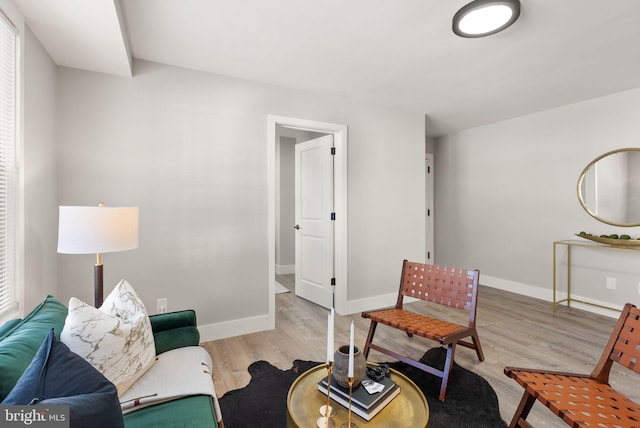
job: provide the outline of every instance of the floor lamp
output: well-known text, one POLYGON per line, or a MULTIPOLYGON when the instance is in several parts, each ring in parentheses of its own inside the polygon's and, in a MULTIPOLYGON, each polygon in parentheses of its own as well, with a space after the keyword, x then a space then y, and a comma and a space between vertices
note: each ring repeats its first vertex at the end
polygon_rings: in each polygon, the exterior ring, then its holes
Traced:
POLYGON ((100 307, 103 302, 103 265, 101 259, 101 253, 124 251, 138 248, 138 207, 107 207, 101 204, 97 207, 85 206, 59 206, 58 253, 69 254, 96 254, 96 263, 94 267, 94 285, 95 307, 100 307))

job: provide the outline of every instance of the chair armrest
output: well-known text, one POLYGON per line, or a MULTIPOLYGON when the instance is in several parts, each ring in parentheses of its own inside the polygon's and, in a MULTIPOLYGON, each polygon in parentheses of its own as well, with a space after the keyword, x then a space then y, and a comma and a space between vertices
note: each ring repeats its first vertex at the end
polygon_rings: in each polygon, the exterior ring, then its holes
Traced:
POLYGON ((149 317, 154 335, 155 346, 157 355, 170 350, 187 346, 195 346, 199 345, 200 336, 197 328, 196 315, 194 310, 185 310, 181 311, 152 315, 149 317))

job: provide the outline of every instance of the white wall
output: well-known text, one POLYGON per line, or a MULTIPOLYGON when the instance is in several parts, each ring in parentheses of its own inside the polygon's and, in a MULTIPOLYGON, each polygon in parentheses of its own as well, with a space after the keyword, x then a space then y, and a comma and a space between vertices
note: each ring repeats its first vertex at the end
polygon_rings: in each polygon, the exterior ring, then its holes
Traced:
MULTIPOLYGON (((402 258, 424 258, 424 117, 334 97, 322 96, 141 61, 136 62, 133 80, 70 69, 58 69, 57 125, 59 204, 86 205, 104 201, 107 205, 140 206, 140 248, 128 252, 103 255, 106 294, 122 276, 131 281, 152 314, 158 297, 169 297, 169 310, 194 308, 209 337, 221 337, 238 332, 233 323, 242 324, 247 331, 268 327, 250 323, 267 313, 267 118, 269 114, 346 124, 349 128, 349 299, 362 299, 395 293, 402 258)), ((59 255, 59 282, 61 295, 92 301, 92 256, 59 255)))
POLYGON ((24 274, 25 288, 24 292, 25 312, 31 311, 47 294, 57 295, 58 290, 57 283, 58 276, 57 265, 57 220, 58 216, 56 162, 55 127, 56 66, 32 32, 26 27, 25 36, 24 124, 24 160, 22 165, 24 181, 24 255, 25 261, 24 274))
POLYGON ((277 171, 278 180, 276 198, 279 199, 278 208, 276 214, 278 229, 276 235, 276 273, 279 274, 291 273, 295 264, 295 235, 293 227, 295 223, 295 150, 296 138, 280 136, 276 149, 279 153, 277 171))
MULTIPOLYGON (((601 223, 589 216, 579 204, 576 189, 578 177, 585 166, 600 154, 618 148, 639 146, 640 124, 636 117, 640 109, 640 88, 461 132, 437 139, 435 152, 436 262, 470 268, 478 268, 481 272, 481 283, 550 300, 552 295, 552 241, 567 239, 580 239, 572 235, 583 230, 593 234, 627 233, 636 237, 640 236, 640 228, 620 228, 601 223)), ((640 274, 637 254, 620 252, 583 249, 574 254, 573 293, 598 301, 620 306, 627 301, 639 302, 638 285, 640 274), (617 291, 605 290, 606 276, 618 277, 617 291)), ((566 264, 566 255, 560 254, 559 264, 566 264)))

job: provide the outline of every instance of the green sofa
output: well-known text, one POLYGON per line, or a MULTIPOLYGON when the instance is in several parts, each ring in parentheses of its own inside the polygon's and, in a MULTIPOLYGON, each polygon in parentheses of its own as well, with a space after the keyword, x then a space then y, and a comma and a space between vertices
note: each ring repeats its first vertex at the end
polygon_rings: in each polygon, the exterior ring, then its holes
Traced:
MULTIPOLYGON (((53 328, 55 336, 59 338, 64 325, 68 309, 52 296, 47 296, 42 303, 24 318, 10 320, 0 327, 0 402, 5 399, 29 364, 47 335, 53 328)), ((152 427, 218 427, 217 420, 221 419, 216 413, 215 397, 207 395, 194 395, 142 408, 124 415, 124 424, 125 428, 152 427)), ((187 346, 199 346, 199 333, 197 329, 195 312, 191 310, 182 311, 150 316, 157 355, 170 350, 187 346)))

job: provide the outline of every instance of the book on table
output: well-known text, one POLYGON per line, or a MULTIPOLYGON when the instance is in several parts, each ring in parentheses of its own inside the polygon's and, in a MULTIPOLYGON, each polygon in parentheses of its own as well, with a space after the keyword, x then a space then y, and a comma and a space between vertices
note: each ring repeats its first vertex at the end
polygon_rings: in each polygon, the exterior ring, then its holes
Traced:
MULTIPOLYGON (((383 389, 379 392, 372 394, 368 393, 362 384, 352 390, 352 411, 359 416, 368 421, 376 415, 400 393, 400 387, 388 377, 386 377, 376 382, 383 385, 383 389)), ((337 384, 336 379, 332 377, 330 398, 336 402, 347 408, 349 407, 349 388, 344 388, 337 384)), ((327 376, 318 382, 318 390, 324 394, 327 394, 327 376)))

